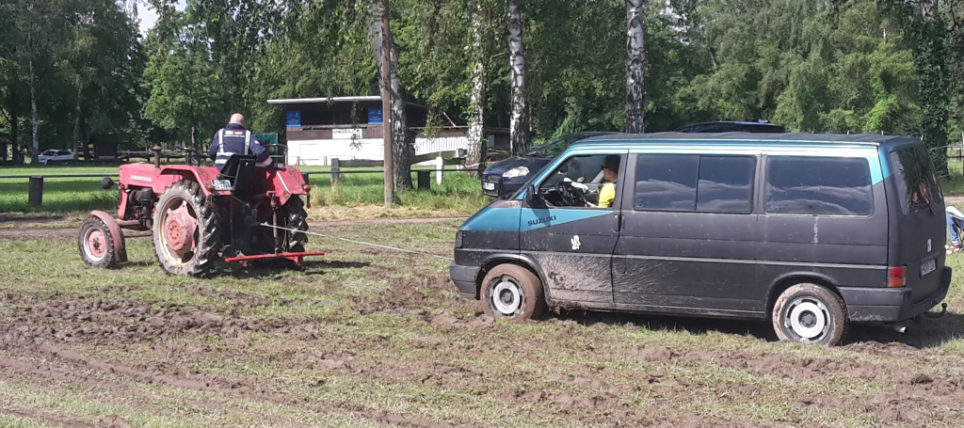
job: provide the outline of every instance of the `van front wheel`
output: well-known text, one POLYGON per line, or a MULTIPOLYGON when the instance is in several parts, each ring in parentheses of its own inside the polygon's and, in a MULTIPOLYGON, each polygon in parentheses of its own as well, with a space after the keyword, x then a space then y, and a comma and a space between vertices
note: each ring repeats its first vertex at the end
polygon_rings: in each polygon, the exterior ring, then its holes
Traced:
POLYGON ((784 291, 776 300, 771 316, 774 329, 780 340, 831 346, 837 345, 845 335, 848 325, 848 321, 843 302, 835 293, 824 287, 809 283, 801 283, 793 286, 784 291))
POLYGON ((541 283, 537 276, 527 269, 513 264, 501 264, 490 270, 485 276, 482 283, 482 290, 483 310, 487 315, 497 318, 503 317, 515 320, 539 319, 544 315, 546 308, 544 293, 541 283))

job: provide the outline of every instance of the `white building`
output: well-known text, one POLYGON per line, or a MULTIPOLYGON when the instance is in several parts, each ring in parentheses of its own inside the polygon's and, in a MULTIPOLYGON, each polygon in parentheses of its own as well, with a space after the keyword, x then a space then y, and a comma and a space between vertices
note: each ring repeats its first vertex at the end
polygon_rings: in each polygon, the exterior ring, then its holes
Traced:
MULTIPOLYGON (((301 166, 329 166, 332 159, 347 160, 383 160, 383 126, 380 96, 354 96, 344 97, 281 99, 268 100, 269 104, 283 106, 286 116, 287 164, 301 166)), ((406 114, 410 129, 416 132, 414 155, 468 149, 467 126, 453 126, 425 128, 427 115, 426 107, 407 103, 406 114)), ((483 134, 490 149, 508 147, 508 129, 484 128, 483 134)))

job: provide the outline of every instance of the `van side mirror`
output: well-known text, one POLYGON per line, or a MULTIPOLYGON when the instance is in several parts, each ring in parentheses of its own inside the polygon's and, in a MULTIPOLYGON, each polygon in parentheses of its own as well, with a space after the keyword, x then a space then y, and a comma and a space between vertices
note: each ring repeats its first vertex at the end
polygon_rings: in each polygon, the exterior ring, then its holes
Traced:
POLYGON ((533 207, 545 207, 545 202, 541 195, 539 195, 537 188, 534 184, 530 184, 526 190, 525 201, 528 206, 533 207))

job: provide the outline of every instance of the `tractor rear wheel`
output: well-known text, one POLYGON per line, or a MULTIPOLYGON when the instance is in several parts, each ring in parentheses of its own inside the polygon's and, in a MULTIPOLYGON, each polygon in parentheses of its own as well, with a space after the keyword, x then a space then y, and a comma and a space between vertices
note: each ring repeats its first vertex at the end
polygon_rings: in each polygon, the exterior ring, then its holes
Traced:
POLYGON ((176 183, 161 195, 156 205, 153 220, 153 240, 155 253, 159 262, 166 273, 172 275, 200 276, 209 271, 217 259, 220 246, 221 226, 220 217, 213 203, 213 198, 205 197, 198 185, 192 181, 183 180, 176 183))
POLYGON ((287 245, 287 251, 294 252, 303 252, 307 243, 307 234, 305 233, 308 229, 307 218, 307 213, 300 197, 296 195, 292 195, 283 208, 285 227, 297 231, 285 230, 285 241, 287 245))

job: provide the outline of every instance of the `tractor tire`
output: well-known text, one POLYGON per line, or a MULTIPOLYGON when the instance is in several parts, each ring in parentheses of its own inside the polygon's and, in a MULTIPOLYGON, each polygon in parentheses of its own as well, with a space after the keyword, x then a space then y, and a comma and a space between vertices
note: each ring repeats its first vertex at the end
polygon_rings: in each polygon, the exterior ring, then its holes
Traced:
POLYGON ((119 264, 120 256, 115 248, 114 243, 115 238, 110 232, 109 228, 102 219, 95 216, 90 216, 82 224, 78 238, 78 248, 83 261, 89 266, 106 269, 111 268, 115 268, 119 264))
POLYGON ((285 231, 285 241, 287 245, 286 251, 295 252, 303 252, 308 240, 306 232, 308 230, 307 215, 304 205, 300 197, 293 194, 283 207, 283 212, 285 224, 284 227, 297 230, 297 232, 285 231))
POLYGON ((153 220, 153 239, 155 254, 164 271, 170 275, 200 276, 208 272, 219 258, 218 252, 221 246, 221 220, 212 198, 206 198, 196 182, 183 180, 176 183, 161 195, 156 205, 153 220))
POLYGON ((539 320, 545 315, 547 307, 541 282, 533 272, 519 265, 506 263, 496 266, 487 273, 482 282, 482 304, 484 312, 488 315, 495 318, 508 318, 514 321, 522 321, 530 319, 539 320))

